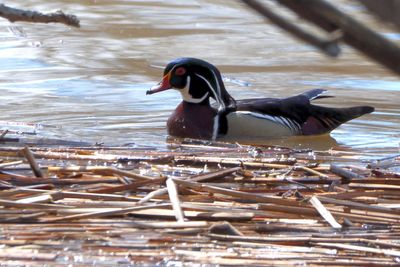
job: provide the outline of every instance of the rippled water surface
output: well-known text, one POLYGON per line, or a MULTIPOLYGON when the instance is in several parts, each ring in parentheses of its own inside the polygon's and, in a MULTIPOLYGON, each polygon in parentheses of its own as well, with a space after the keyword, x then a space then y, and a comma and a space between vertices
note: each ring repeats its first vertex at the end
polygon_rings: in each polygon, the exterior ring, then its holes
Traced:
MULTIPOLYGON (((251 86, 245 86, 227 81, 227 87, 235 98, 262 97, 284 97, 318 87, 327 89, 335 98, 320 100, 321 104, 332 106, 371 105, 376 107, 376 112, 352 121, 332 132, 331 136, 266 140, 261 143, 319 148, 338 146, 342 148, 397 152, 399 147, 400 79, 345 46, 341 58, 334 60, 327 58, 308 46, 293 39, 234 1, 189 0, 185 1, 61 1, 27 0, 18 2, 8 1, 9 5, 47 11, 59 9, 76 14, 81 20, 81 29, 70 28, 60 24, 48 24, 10 23, 4 19, 0 19, 0 127, 27 132, 34 132, 41 137, 112 144, 136 143, 143 144, 163 144, 166 138, 165 123, 169 115, 180 100, 178 92, 170 91, 149 96, 144 95, 147 89, 160 80, 162 70, 154 66, 163 66, 175 57, 188 56, 201 58, 216 64, 226 76, 248 82, 251 86)), ((396 42, 399 36, 391 32, 383 32, 396 42)))

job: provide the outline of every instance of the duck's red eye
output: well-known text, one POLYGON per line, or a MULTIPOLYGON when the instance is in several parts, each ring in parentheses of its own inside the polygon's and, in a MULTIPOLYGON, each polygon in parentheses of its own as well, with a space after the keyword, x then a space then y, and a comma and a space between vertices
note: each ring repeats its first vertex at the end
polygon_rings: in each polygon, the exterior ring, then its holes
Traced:
POLYGON ((186 73, 186 69, 184 67, 180 67, 175 70, 175 74, 180 76, 185 74, 186 73))

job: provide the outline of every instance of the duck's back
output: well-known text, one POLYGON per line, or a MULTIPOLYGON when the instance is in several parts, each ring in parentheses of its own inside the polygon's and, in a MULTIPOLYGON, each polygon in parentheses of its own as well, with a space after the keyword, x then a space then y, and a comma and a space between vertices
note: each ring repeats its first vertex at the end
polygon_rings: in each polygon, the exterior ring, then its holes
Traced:
POLYGON ((227 115, 228 124, 227 135, 231 138, 235 136, 262 137, 266 138, 296 135, 310 135, 327 133, 338 127, 341 124, 365 114, 370 113, 375 109, 368 106, 362 106, 346 108, 331 108, 311 104, 311 100, 324 97, 320 95, 326 90, 318 89, 314 89, 292 97, 279 99, 273 98, 247 99, 237 101, 237 110, 227 115))

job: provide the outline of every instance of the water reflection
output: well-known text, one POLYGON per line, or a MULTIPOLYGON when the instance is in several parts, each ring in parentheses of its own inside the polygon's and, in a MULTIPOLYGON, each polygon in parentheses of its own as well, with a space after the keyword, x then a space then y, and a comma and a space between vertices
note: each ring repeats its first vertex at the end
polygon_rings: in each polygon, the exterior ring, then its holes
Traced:
POLYGON ((353 89, 357 89, 361 88, 364 90, 372 90, 395 91, 400 91, 400 81, 396 81, 372 79, 366 79, 348 78, 346 79, 337 79, 318 81, 304 81, 305 84, 309 84, 314 86, 327 87, 333 87, 339 89, 347 88, 353 89))
MULTIPOLYGON (((376 107, 376 112, 347 123, 336 130, 330 136, 314 137, 296 137, 277 140, 261 140, 265 144, 326 149, 334 146, 375 151, 384 148, 398 148, 400 121, 398 117, 400 108, 399 79, 345 47, 343 57, 339 60, 328 59, 309 47, 292 39, 250 12, 236 2, 198 0, 184 1, 82 1, 78 3, 67 1, 52 3, 42 0, 28 0, 14 5, 44 10, 60 8, 80 16, 82 21, 82 29, 73 29, 60 25, 45 25, 21 23, 15 24, 0 19, 0 121, 0 127, 12 130, 13 126, 4 122, 38 123, 44 126, 35 130, 40 137, 57 138, 79 141, 102 142, 109 144, 137 143, 146 144, 164 144, 166 136, 165 123, 169 115, 181 99, 177 92, 169 91, 149 97, 145 95, 146 90, 160 79, 162 70, 151 65, 163 66, 176 57, 188 56, 202 58, 217 65, 226 77, 227 88, 235 98, 264 97, 285 97, 317 87, 326 87, 335 98, 319 100, 318 104, 333 106, 371 105, 376 107)), ((394 41, 397 35, 390 34, 394 41)))
MULTIPOLYGON (((311 147, 316 150, 326 150, 338 146, 339 143, 337 141, 332 135, 328 134, 313 136, 294 136, 267 140, 259 139, 253 139, 249 140, 245 139, 239 140, 239 142, 245 144, 265 146, 271 144, 271 143, 278 146, 289 147, 300 149, 305 149, 311 147)), ((236 140, 223 139, 223 141, 233 142, 236 140)))

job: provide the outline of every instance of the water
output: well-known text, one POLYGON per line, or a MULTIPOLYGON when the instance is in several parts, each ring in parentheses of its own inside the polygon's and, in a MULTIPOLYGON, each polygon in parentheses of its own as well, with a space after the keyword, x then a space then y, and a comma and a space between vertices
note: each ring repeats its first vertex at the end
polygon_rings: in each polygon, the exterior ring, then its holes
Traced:
MULTIPOLYGON (((78 1, 63 1, 25 0, 11 5, 45 11, 60 9, 77 15, 81 20, 81 28, 77 29, 58 24, 48 24, 10 23, 4 19, 0 19, 0 127, 13 129, 9 122, 41 124, 22 131, 34 132, 40 137, 111 144, 133 143, 154 145, 165 143, 166 135, 165 123, 169 115, 180 100, 178 93, 171 91, 149 96, 145 95, 146 90, 161 79, 162 70, 153 66, 163 66, 172 59, 183 56, 198 57, 216 64, 229 79, 237 79, 252 84, 248 87, 236 82, 227 82, 227 88, 235 98, 290 96, 317 87, 326 88, 335 98, 320 100, 321 104, 332 106, 372 105, 376 107, 376 112, 345 124, 327 136, 273 140, 262 140, 263 144, 298 146, 326 149, 332 147, 398 153, 399 147, 400 79, 345 46, 340 59, 334 60, 327 58, 308 46, 293 39, 234 1, 195 0, 183 1, 108 1, 104 0, 78 1)), ((387 37, 399 42, 399 35, 391 32, 383 32, 387 37)))

